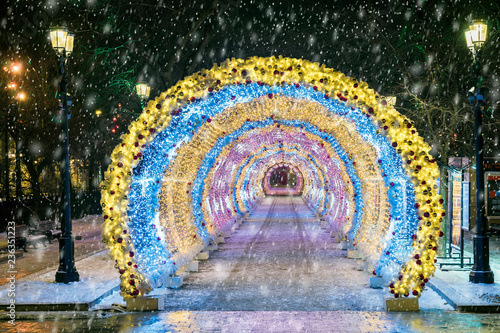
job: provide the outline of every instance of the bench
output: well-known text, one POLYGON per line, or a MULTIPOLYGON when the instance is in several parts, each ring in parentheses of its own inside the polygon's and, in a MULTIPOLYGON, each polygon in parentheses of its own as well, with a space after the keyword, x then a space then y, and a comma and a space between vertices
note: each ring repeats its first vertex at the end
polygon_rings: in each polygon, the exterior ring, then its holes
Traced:
POLYGON ((15 239, 16 249, 22 248, 27 253, 27 246, 32 245, 36 250, 36 244, 40 242, 45 246, 46 236, 44 235, 33 235, 27 225, 17 225, 15 229, 15 239))
POLYGON ((56 238, 58 239, 61 237, 62 231, 58 229, 57 228, 56 224, 51 220, 42 220, 44 221, 39 221, 35 223, 34 224, 34 229, 30 230, 33 235, 44 235, 50 244, 52 244, 52 240, 56 238))
POLYGON ((495 224, 491 224, 489 227, 489 232, 490 232, 498 237, 500 236, 500 224, 496 223, 495 224))

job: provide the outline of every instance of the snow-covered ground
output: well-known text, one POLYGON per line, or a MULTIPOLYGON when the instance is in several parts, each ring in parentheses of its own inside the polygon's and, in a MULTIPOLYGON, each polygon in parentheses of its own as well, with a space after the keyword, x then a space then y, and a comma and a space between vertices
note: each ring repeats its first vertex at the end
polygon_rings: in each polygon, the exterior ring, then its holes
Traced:
MULTIPOLYGON (((15 300, 16 304, 41 304, 74 303, 91 302, 119 284, 119 276, 117 271, 114 267, 113 261, 108 255, 106 250, 76 262, 76 268, 80 275, 80 281, 66 284, 54 282, 55 271, 51 271, 41 275, 30 276, 30 280, 20 282, 16 284, 15 293, 15 300)), ((9 289, 4 288, 0 293, 0 304, 8 304, 10 298, 8 295, 9 289)))

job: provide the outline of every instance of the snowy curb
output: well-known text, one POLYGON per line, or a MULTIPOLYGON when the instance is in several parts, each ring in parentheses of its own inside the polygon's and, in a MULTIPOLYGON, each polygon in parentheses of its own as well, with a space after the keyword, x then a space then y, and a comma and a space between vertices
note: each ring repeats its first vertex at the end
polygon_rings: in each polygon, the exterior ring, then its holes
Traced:
POLYGON ((436 277, 434 277, 428 282, 428 286, 432 289, 439 295, 443 298, 456 310, 462 312, 485 313, 500 313, 500 303, 477 302, 478 301, 465 296, 458 290, 452 287, 454 285, 446 282, 436 277))
POLYGON ((118 315, 129 315, 129 312, 124 313, 120 312, 98 311, 51 311, 47 312, 31 311, 27 311, 25 312, 20 312, 16 313, 16 321, 21 320, 46 321, 54 321, 88 319, 92 320, 105 318, 118 315))
MULTIPOLYGON (((84 302, 72 302, 50 303, 16 303, 16 311, 24 312, 57 311, 87 311, 98 303, 105 298, 109 296, 114 292, 119 290, 119 286, 117 285, 90 301, 84 302)), ((0 304, 0 311, 8 311, 8 304, 0 304)))
POLYGON ((66 284, 54 282, 54 270, 52 267, 42 274, 38 273, 30 275, 15 282, 13 291, 9 288, 0 290, 0 311, 10 310, 7 308, 13 300, 16 311, 22 312, 31 311, 87 311, 108 296, 119 290, 117 273, 114 267, 114 262, 108 257, 107 250, 79 260, 75 263, 80 274, 80 281, 66 284))

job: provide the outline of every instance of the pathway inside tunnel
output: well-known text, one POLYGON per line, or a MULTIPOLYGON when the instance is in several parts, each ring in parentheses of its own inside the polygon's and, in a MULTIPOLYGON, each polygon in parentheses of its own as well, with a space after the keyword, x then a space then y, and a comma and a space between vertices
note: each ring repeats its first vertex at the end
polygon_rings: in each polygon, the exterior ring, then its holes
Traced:
POLYGON ((171 290, 166 298, 166 310, 185 310, 200 311, 204 310, 235 311, 310 311, 333 310, 383 310, 383 297, 387 291, 369 288, 369 275, 365 272, 355 270, 355 261, 346 258, 346 252, 340 249, 339 244, 334 243, 304 202, 300 196, 267 196, 232 236, 219 246, 219 250, 211 252, 209 260, 200 263, 199 272, 190 274, 184 281, 184 286, 178 290, 171 290))

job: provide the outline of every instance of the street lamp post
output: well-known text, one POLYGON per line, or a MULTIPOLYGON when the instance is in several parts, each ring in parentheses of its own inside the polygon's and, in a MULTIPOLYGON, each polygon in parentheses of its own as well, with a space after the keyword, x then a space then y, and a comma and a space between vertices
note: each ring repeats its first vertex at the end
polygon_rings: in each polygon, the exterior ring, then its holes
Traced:
POLYGON ((485 197, 483 161, 482 115, 482 113, 479 102, 483 99, 480 93, 480 68, 481 48, 486 40, 487 30, 487 25, 481 21, 475 21, 465 33, 467 44, 474 56, 475 62, 475 83, 474 96, 475 134, 476 172, 476 233, 473 240, 474 260, 474 265, 469 276, 469 281, 473 283, 486 283, 490 284, 494 283, 494 276, 489 264, 489 239, 486 233, 487 225, 487 221, 485 217, 485 197))
POLYGON ((59 241, 59 267, 55 277, 56 282, 66 283, 79 281, 79 274, 76 270, 74 256, 74 240, 72 236, 72 227, 70 197, 70 179, 68 117, 67 84, 65 64, 67 58, 73 49, 74 36, 68 33, 67 29, 63 27, 53 27, 50 32, 51 41, 58 58, 59 70, 61 75, 60 88, 60 93, 63 112, 62 120, 64 141, 64 153, 62 163, 64 170, 63 211, 63 221, 61 224, 62 235, 59 241))

